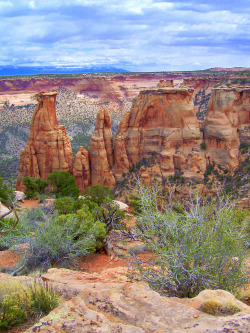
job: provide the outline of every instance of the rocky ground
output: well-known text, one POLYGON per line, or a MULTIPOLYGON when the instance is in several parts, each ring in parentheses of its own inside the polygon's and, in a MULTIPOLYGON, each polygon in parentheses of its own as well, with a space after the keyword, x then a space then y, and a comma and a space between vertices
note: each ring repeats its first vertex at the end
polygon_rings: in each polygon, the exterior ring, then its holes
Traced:
MULTIPOLYGON (((250 322, 250 307, 238 301, 229 293, 221 290, 213 291, 209 290, 201 292, 196 298, 190 299, 167 298, 149 289, 146 284, 139 282, 132 282, 127 278, 128 269, 123 267, 105 269, 100 273, 90 273, 60 269, 51 269, 41 278, 49 283, 52 287, 63 295, 67 300, 62 303, 48 315, 29 328, 24 326, 13 329, 10 333, 25 332, 42 332, 46 333, 57 332, 145 332, 171 332, 175 333, 190 332, 208 332, 212 333, 227 332, 240 332, 245 333, 249 332, 250 322), (233 315, 225 316, 215 316, 207 314, 201 311, 205 304, 211 300, 220 302, 237 308, 239 312, 233 315)), ((2 273, 0 279, 11 278, 2 273)), ((21 277, 13 277, 12 279, 28 280, 21 277)))
MULTIPOLYGON (((131 248, 135 253, 135 248, 142 250, 141 244, 134 241, 125 241, 120 231, 112 231, 108 238, 113 245, 112 250, 109 257, 104 253, 95 253, 81 259, 74 270, 59 268, 51 268, 40 277, 62 296, 59 306, 46 316, 36 322, 30 319, 23 324, 10 329, 8 333, 35 332, 47 333, 58 332, 93 332, 127 333, 131 332, 158 333, 167 332, 180 333, 184 332, 237 333, 248 333, 250 325, 250 307, 234 298, 230 293, 222 290, 205 290, 193 299, 179 299, 175 297, 165 297, 156 292, 151 290, 147 284, 130 279, 133 260, 131 256, 131 248), (215 316, 204 312, 207 305, 211 308, 211 304, 216 304, 223 309, 224 315, 215 316), (233 309, 237 312, 234 314, 230 313, 229 309, 233 309)), ((14 268, 18 260, 18 248, 6 251, 2 251, 0 256, 1 270, 8 268, 14 268)), ((32 281, 33 277, 20 276, 12 277, 5 273, 0 273, 0 280, 13 279, 26 283, 32 281)), ((23 209, 39 206, 37 200, 25 200, 21 205, 23 209)), ((146 260, 150 257, 150 253, 142 252, 138 255, 142 260, 146 260)))

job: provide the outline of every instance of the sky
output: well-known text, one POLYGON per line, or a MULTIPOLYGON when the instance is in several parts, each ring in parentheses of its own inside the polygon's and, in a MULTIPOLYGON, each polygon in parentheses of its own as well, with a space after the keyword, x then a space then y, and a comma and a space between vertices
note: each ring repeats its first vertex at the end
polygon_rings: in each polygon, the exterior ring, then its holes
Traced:
POLYGON ((190 0, 174 1, 152 0, 7 0, 0 0, 0 65, 29 66, 96 66, 108 65, 131 71, 158 71, 197 70, 215 67, 250 67, 250 0, 216 0, 206 1, 190 0))

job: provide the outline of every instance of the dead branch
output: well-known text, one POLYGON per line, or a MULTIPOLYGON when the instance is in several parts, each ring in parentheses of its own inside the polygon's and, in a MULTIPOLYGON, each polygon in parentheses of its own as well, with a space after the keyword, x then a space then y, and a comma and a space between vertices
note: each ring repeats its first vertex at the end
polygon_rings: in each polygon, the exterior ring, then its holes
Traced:
MULTIPOLYGON (((17 225, 19 221, 19 218, 17 214, 16 210, 14 210, 14 213, 17 219, 16 223, 14 225, 11 229, 3 231, 4 230, 0 231, 0 234, 5 234, 12 231, 17 225)), ((10 211, 6 213, 1 215, 0 218, 2 218, 10 214, 13 210, 12 208, 10 211)))

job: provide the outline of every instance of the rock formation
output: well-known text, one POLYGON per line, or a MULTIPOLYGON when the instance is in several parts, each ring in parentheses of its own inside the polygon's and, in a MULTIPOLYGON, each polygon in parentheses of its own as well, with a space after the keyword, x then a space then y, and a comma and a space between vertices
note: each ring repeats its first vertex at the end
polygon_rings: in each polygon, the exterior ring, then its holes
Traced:
POLYGON ((88 187, 90 184, 90 173, 89 162, 88 151, 86 150, 81 146, 78 151, 76 155, 74 164, 73 173, 74 176, 76 181, 76 185, 78 186, 80 193, 82 193, 84 189, 88 187))
MULTIPOLYGON (((39 103, 32 118, 29 138, 27 145, 20 155, 19 172, 17 183, 17 189, 22 189, 22 177, 29 176, 47 178, 48 174, 55 170, 62 170, 73 173, 81 193, 87 186, 99 184, 114 187, 116 182, 121 180, 123 173, 128 173, 131 167, 144 159, 156 156, 156 163, 149 168, 145 164, 141 166, 139 173, 144 183, 149 183, 152 178, 160 180, 177 172, 182 172, 185 177, 194 177, 202 179, 207 166, 212 163, 219 164, 223 169, 234 170, 238 165, 241 159, 239 147, 241 143, 247 143, 250 138, 250 88, 224 89, 214 89, 209 102, 207 115, 203 125, 203 136, 197 119, 193 102, 193 88, 183 88, 165 87, 141 91, 138 97, 134 100, 131 110, 124 115, 117 130, 115 147, 113 149, 113 138, 110 113, 104 109, 100 110, 97 115, 95 130, 89 144, 88 152, 80 146, 73 165, 73 157, 70 142, 64 126, 59 126, 56 115, 55 106, 56 93, 41 93, 37 95, 39 103), (201 146, 203 139, 205 143, 201 146)), ((160 86, 165 86, 165 82, 160 82, 160 86)))
MULTIPOLYGON (((63 332, 121 332, 125 333, 168 332, 178 333, 183 332, 193 333, 232 332, 240 332, 245 333, 249 332, 250 311, 248 306, 237 300, 229 293, 222 290, 210 291, 204 291, 192 299, 179 299, 175 297, 164 297, 149 288, 147 284, 129 281, 126 276, 127 268, 117 267, 119 268, 103 270, 101 274, 94 273, 90 274, 83 272, 52 268, 41 277, 48 282, 52 288, 67 295, 66 301, 37 322, 33 327, 29 328, 26 332, 38 332, 42 333, 63 332), (213 316, 200 311, 204 302, 208 301, 211 294, 214 303, 220 303, 228 305, 224 302, 230 300, 230 308, 237 308, 239 312, 234 315, 224 316, 213 316)), ((6 279, 6 274, 0 274, 0 280, 6 279)), ((25 277, 11 277, 7 278, 22 280, 25 277)))
POLYGON ((208 163, 220 164, 225 169, 232 170, 236 168, 240 161, 239 150, 240 142, 245 142, 249 141, 250 135, 250 89, 214 89, 211 96, 208 106, 208 110, 204 125, 204 136, 207 147, 207 155, 208 163))
POLYGON ((30 132, 28 142, 25 148, 21 151, 19 163, 19 173, 16 186, 17 190, 23 190, 22 182, 22 178, 26 176, 39 177, 46 179, 51 172, 55 170, 67 171, 73 173, 73 156, 69 137, 67 136, 65 127, 58 125, 55 106, 56 92, 48 93, 44 93, 42 92, 37 95, 38 104, 31 121, 30 132))
POLYGON ((90 181, 91 185, 101 184, 101 185, 113 187, 115 184, 115 179, 111 170, 113 165, 113 138, 111 124, 111 120, 110 115, 108 111, 103 109, 98 112, 97 117, 95 129, 90 141, 88 150, 89 154, 91 173, 90 177, 90 181))
POLYGON ((159 173, 164 177, 172 173, 177 169, 184 172, 188 169, 192 171, 204 171, 205 167, 205 159, 204 155, 200 150, 200 145, 202 138, 195 112, 192 97, 193 93, 193 89, 183 88, 179 89, 173 88, 167 88, 165 89, 154 89, 142 91, 134 102, 131 111, 124 116, 118 128, 117 133, 116 143, 114 151, 114 166, 113 170, 116 177, 119 181, 123 172, 127 172, 129 165, 135 164, 143 158, 147 158, 154 154, 160 155, 160 164, 159 173))

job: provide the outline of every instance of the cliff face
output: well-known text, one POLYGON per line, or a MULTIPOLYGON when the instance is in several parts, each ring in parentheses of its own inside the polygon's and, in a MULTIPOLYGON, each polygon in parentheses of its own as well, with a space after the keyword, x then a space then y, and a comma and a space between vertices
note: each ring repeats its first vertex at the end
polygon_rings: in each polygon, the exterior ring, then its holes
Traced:
POLYGON ((250 123, 250 89, 215 89, 212 93, 208 106, 208 110, 204 125, 204 136, 207 147, 207 157, 209 160, 214 162, 229 170, 235 169, 238 165, 240 161, 239 147, 241 143, 249 141, 250 135, 249 125, 250 123))
POLYGON ((160 180, 180 170, 186 177, 202 178, 208 164, 220 164, 223 169, 234 170, 238 165, 241 159, 239 148, 241 143, 249 142, 250 134, 250 89, 217 89, 213 90, 208 106, 208 110, 203 129, 203 135, 196 117, 193 101, 193 88, 181 88, 165 87, 163 88, 146 90, 142 91, 134 101, 131 110, 124 115, 117 130, 115 147, 113 149, 113 140, 110 113, 103 108, 97 115, 95 130, 89 144, 88 152, 80 146, 73 166, 73 157, 69 139, 63 126, 58 125, 55 108, 56 93, 41 93, 37 96, 38 104, 31 121, 30 133, 27 145, 20 155, 19 173, 17 183, 17 189, 22 189, 22 177, 27 176, 47 178, 49 173, 55 170, 62 170, 73 173, 81 193, 87 186, 99 184, 112 187, 122 179, 122 173, 129 173, 129 168, 143 159, 149 158, 153 155, 157 155, 157 163, 149 168, 144 166, 140 168, 140 174, 144 182, 148 182, 152 177, 160 180), (201 144, 204 139, 207 149, 201 149, 201 144))
POLYGON ((28 142, 24 150, 21 151, 19 163, 19 173, 16 185, 17 189, 22 189, 22 178, 26 176, 39 177, 46 179, 51 172, 55 170, 62 170, 72 173, 73 169, 73 156, 69 137, 67 136, 65 127, 58 125, 58 122, 56 114, 55 105, 56 93, 39 93, 37 96, 38 104, 31 121, 30 132, 28 142))
POLYGON ((115 148, 114 153, 115 164, 113 169, 117 179, 120 179, 121 174, 128 171, 129 165, 137 163, 143 158, 147 158, 154 154, 159 154, 160 158, 159 168, 158 172, 164 177, 178 169, 184 172, 186 169, 193 170, 204 170, 205 158, 200 151, 200 145, 202 138, 195 112, 192 97, 193 93, 193 89, 183 88, 179 89, 173 88, 149 90, 141 92, 133 104, 131 111, 124 116, 118 128, 115 148))

